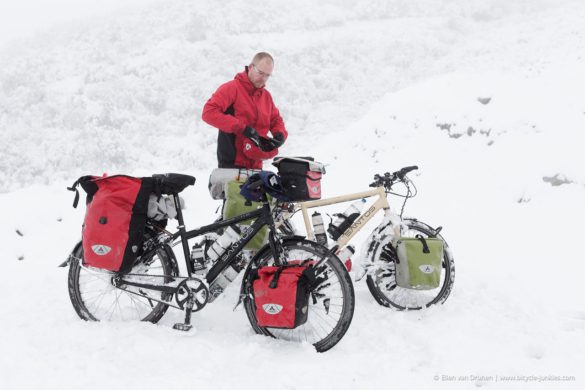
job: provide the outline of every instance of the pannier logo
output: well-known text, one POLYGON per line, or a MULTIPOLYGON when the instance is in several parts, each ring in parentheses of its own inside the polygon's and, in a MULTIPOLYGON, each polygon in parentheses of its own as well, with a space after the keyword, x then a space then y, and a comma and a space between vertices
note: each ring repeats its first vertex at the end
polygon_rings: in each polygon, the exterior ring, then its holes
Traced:
POLYGON ((280 305, 272 303, 268 303, 261 306, 266 313, 273 315, 277 314, 282 311, 283 307, 280 305))
POLYGON ((111 248, 105 245, 94 245, 91 247, 94 253, 100 256, 101 256, 105 255, 111 251, 111 248))
POLYGON ((431 265, 422 265, 418 267, 421 271, 422 272, 426 274, 430 274, 433 272, 434 272, 435 267, 431 265))
POLYGON ((312 188, 311 186, 311 191, 314 193, 318 193, 319 189, 317 186, 313 186, 312 188))

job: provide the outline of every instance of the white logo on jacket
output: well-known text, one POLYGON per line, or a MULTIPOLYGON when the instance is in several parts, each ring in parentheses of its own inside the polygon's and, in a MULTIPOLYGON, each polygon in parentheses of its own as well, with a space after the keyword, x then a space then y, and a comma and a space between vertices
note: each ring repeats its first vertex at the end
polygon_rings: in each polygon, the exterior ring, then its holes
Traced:
POLYGON ((435 269, 435 267, 431 265, 423 265, 419 266, 420 271, 426 274, 431 274, 435 269))
POLYGON ((101 256, 105 255, 111 251, 111 248, 105 245, 94 245, 91 247, 94 253, 100 256, 101 256))
POLYGON ((268 303, 261 306, 266 313, 273 315, 277 314, 282 311, 283 307, 280 305, 273 303, 268 303))
POLYGON ((246 143, 245 146, 245 150, 248 151, 252 148, 252 145, 250 143, 246 143))

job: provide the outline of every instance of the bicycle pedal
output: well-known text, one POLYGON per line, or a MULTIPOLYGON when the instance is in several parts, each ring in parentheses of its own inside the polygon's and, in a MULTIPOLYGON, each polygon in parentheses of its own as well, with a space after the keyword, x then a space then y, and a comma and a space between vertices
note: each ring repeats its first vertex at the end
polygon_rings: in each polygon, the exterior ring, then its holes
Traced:
POLYGON ((192 329, 193 326, 189 324, 179 323, 177 323, 173 325, 173 329, 186 332, 192 329))

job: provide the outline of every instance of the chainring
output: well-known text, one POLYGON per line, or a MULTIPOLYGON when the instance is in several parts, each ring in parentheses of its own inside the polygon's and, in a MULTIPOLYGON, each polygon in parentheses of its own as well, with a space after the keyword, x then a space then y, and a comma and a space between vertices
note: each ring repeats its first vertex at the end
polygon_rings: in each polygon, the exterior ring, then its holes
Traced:
POLYGON ((183 310, 189 299, 192 299, 193 305, 191 311, 196 312, 205 307, 209 299, 209 290, 205 282, 197 278, 192 277, 184 280, 178 285, 175 295, 175 299, 180 309, 183 310))

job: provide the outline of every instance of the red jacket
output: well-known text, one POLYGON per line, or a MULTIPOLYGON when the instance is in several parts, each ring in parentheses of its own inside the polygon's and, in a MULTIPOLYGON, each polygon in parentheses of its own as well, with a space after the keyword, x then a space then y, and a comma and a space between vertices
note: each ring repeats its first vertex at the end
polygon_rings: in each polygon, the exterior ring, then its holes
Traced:
POLYGON ((220 86, 206 103, 203 109, 202 119, 207 123, 219 129, 217 154, 219 167, 229 168, 234 167, 244 168, 261 169, 263 160, 272 158, 278 154, 278 149, 268 152, 263 152, 242 134, 246 126, 254 127, 260 136, 266 137, 269 131, 273 136, 280 132, 286 140, 288 134, 278 110, 273 101, 270 93, 264 88, 255 88, 248 78, 247 74, 248 66, 245 71, 237 74, 234 79, 220 86))

